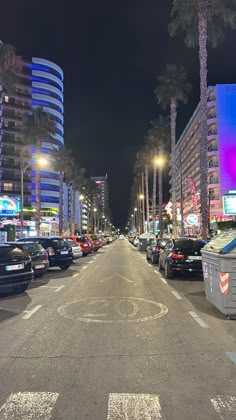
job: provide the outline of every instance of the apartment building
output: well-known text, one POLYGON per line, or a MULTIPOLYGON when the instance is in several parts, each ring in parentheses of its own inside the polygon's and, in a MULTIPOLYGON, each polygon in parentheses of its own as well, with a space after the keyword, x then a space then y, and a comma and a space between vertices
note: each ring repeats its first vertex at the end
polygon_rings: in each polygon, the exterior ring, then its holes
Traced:
MULTIPOLYGON (((217 221, 228 220, 229 216, 224 215, 222 203, 222 196, 230 190, 236 190, 236 84, 219 84, 208 88, 207 120, 208 126, 208 199, 210 215, 210 221, 213 225, 217 221)), ((190 226, 191 215, 195 214, 195 229, 200 228, 201 221, 200 210, 200 193, 201 189, 200 174, 200 107, 198 105, 177 143, 176 148, 176 163, 178 168, 177 173, 176 187, 177 201, 181 203, 181 194, 180 181, 182 176, 182 193, 185 228, 190 226)))

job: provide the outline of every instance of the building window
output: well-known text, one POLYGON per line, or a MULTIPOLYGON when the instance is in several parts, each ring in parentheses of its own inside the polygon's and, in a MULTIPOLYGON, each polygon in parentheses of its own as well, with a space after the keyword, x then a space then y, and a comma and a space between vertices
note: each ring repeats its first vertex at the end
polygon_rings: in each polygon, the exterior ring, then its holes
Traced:
POLYGON ((4 191, 13 191, 13 183, 3 183, 3 187, 4 191))
POLYGON ((6 96, 4 97, 4 101, 8 103, 9 102, 9 98, 10 97, 6 96))

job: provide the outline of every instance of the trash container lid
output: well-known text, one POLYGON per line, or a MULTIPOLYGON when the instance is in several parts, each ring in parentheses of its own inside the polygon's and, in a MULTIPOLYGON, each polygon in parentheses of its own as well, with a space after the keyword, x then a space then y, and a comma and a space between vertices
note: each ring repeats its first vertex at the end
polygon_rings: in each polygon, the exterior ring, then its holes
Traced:
POLYGON ((206 244, 202 250, 204 251, 204 250, 215 253, 224 254, 229 254, 227 253, 234 254, 235 254, 236 257, 236 229, 229 229, 231 230, 224 231, 212 239, 206 244))

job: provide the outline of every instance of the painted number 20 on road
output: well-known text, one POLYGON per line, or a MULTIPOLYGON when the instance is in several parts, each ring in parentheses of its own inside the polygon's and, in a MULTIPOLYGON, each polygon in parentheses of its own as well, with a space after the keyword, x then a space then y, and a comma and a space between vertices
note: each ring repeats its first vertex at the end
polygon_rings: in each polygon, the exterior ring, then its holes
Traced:
POLYGON ((168 309, 164 304, 142 298, 132 297, 88 297, 68 302, 61 306, 58 310, 63 317, 71 319, 76 319, 83 322, 94 323, 128 323, 141 322, 158 319, 162 317, 168 313, 168 309))

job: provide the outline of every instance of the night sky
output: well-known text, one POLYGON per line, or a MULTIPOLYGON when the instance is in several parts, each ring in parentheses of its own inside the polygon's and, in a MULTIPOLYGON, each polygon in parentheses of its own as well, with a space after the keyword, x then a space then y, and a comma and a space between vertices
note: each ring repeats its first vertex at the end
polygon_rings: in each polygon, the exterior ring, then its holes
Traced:
MULTIPOLYGON (((155 118, 160 110, 156 105, 153 93, 156 83, 156 76, 164 72, 165 63, 185 66, 193 89, 188 105, 180 108, 178 117, 177 130, 179 134, 187 122, 199 100, 199 67, 197 50, 185 48, 183 37, 170 38, 168 34, 168 23, 172 0, 36 0, 7 0, 1 5, 0 22, 0 37, 4 42, 14 44, 18 53, 26 57, 37 56, 54 61, 63 68, 65 79, 65 144, 72 148, 80 166, 87 168, 88 173, 95 176, 108 174, 110 189, 113 222, 118 226, 126 223, 129 207, 129 200, 135 154, 142 143, 149 126, 149 121, 155 118)), ((224 43, 218 49, 209 49, 208 84, 236 82, 236 60, 235 56, 236 32, 229 31, 226 35, 224 43)))

